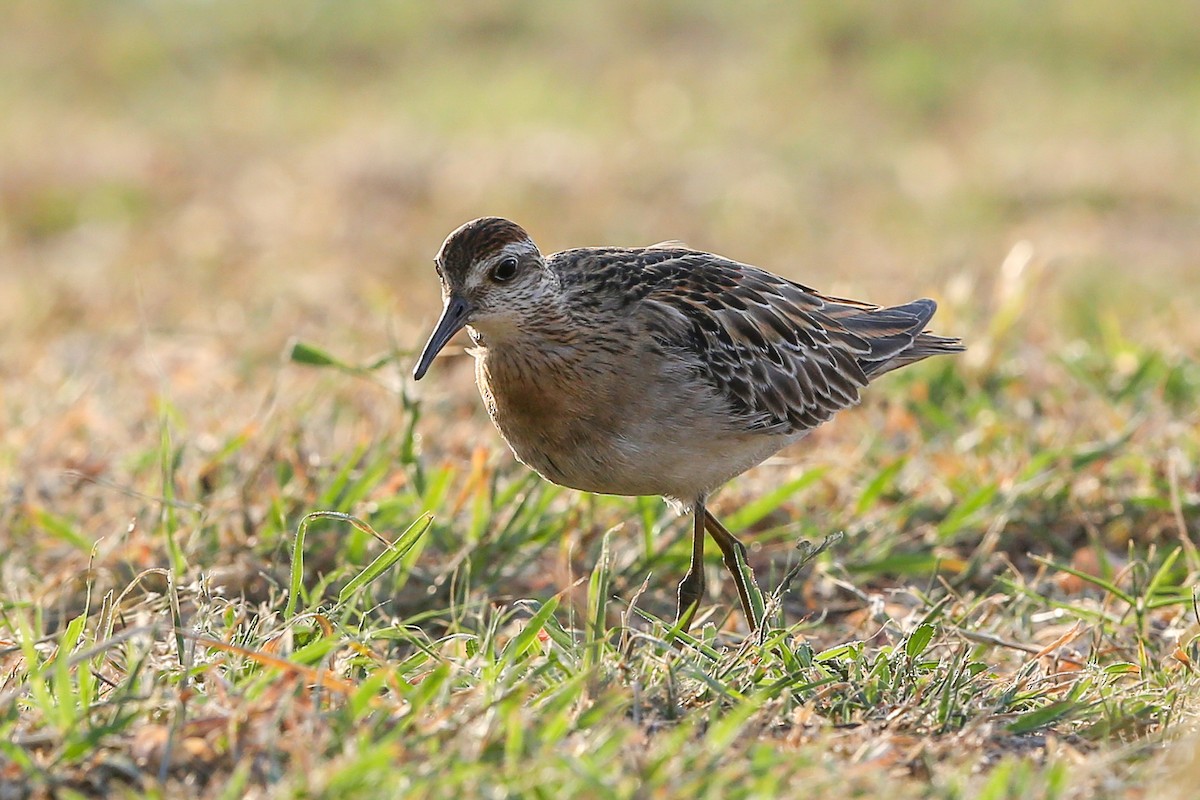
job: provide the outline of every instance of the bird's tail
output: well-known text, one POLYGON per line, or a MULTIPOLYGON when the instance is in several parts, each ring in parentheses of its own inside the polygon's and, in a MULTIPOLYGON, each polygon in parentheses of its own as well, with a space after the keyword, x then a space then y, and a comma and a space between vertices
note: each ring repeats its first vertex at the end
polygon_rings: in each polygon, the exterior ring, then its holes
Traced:
POLYGON ((937 335, 927 332, 921 332, 914 340, 911 346, 896 356, 875 366, 868 374, 872 379, 887 372, 916 362, 932 356, 958 353, 967 350, 961 339, 937 335))
POLYGON ((960 339, 936 335, 924 330, 937 308, 935 301, 928 299, 920 299, 898 306, 878 308, 834 304, 831 315, 849 332, 863 339, 869 346, 869 351, 858 358, 866 376, 871 379, 896 369, 933 356, 961 352, 966 349, 960 339))

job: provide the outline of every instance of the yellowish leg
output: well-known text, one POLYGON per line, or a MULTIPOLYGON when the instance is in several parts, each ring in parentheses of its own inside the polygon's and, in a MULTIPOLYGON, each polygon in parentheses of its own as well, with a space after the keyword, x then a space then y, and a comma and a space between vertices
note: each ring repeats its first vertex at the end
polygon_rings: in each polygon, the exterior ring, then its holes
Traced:
POLYGON ((703 561, 706 512, 702 498, 696 502, 694 510, 693 539, 693 548, 689 569, 678 588, 678 598, 677 623, 684 632, 688 631, 704 593, 705 581, 703 561))
POLYGON ((752 630, 757 630, 760 622, 755 617, 745 576, 739 564, 739 556, 742 563, 746 563, 746 547, 719 522, 712 514, 701 508, 705 526, 722 552, 724 564, 733 578, 746 620, 752 630))

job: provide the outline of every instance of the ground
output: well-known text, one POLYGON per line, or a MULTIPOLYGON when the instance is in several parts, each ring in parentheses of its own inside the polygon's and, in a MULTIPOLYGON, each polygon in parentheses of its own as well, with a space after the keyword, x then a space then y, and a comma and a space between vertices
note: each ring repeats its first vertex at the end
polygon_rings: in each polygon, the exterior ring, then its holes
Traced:
POLYGON ((935 797, 1188 797, 1197 785, 1200 531, 1200 224, 1200 53, 1188 4, 1099 2, 797 5, 695 3, 515 4, 139 3, 14 0, 0 29, 0 781, 0 797, 135 796, 935 797), (893 304, 928 295, 941 303, 934 329, 964 338, 970 352, 905 369, 873 385, 862 405, 722 490, 712 507, 744 541, 772 613, 763 634, 750 637, 714 551, 709 595, 693 640, 670 631, 675 584, 686 567, 688 526, 657 499, 599 498, 553 487, 515 463, 484 416, 462 348, 453 346, 418 387, 406 375, 440 308, 432 258, 446 232, 483 213, 517 219, 545 249, 682 239, 834 293, 893 304), (794 546, 833 539, 808 562, 794 546))

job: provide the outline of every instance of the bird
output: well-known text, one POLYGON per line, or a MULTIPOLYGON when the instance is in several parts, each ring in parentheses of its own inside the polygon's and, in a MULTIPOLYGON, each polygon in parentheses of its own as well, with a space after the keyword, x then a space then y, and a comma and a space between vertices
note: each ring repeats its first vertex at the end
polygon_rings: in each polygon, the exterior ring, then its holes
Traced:
POLYGON ((889 307, 830 296, 766 270, 671 241, 644 247, 582 247, 544 255, 523 227, 503 217, 481 217, 451 231, 435 257, 444 308, 413 369, 414 380, 423 379, 440 350, 464 327, 472 340, 476 382, 488 414, 517 459, 553 483, 590 493, 635 496, 660 495, 693 521, 690 565, 677 591, 676 627, 687 632, 705 591, 703 561, 706 530, 712 536, 733 579, 748 627, 759 628, 751 597, 745 546, 707 509, 707 499, 718 487, 797 441, 839 411, 858 403, 862 389, 881 375, 932 356, 964 351, 962 341, 926 331, 937 304, 929 298, 889 307))

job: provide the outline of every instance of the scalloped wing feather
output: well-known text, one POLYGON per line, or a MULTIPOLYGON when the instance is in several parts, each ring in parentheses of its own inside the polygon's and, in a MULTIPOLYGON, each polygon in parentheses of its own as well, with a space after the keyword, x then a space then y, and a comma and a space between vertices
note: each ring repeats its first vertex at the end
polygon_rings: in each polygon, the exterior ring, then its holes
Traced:
POLYGON ((932 300, 920 300, 888 309, 860 302, 822 296, 813 290, 759 269, 705 253, 656 247, 652 250, 631 251, 640 279, 633 288, 649 314, 647 322, 653 336, 664 346, 688 351, 719 393, 727 399, 731 413, 748 428, 767 431, 803 431, 823 423, 837 411, 858 403, 860 390, 879 374, 927 356, 962 349, 958 341, 921 333, 937 306, 932 300))

